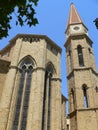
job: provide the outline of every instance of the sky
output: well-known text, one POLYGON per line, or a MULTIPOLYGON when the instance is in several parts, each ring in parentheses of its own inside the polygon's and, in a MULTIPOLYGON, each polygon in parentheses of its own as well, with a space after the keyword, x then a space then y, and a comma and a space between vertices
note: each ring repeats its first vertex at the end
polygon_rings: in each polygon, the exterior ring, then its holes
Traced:
POLYGON ((62 48, 61 65, 61 69, 62 87, 62 92, 67 98, 67 85, 66 74, 67 76, 66 69, 66 56, 65 51, 64 44, 66 40, 65 31, 68 19, 69 12, 70 8, 70 4, 73 2, 82 20, 88 29, 89 31, 89 36, 93 42, 94 43, 93 46, 95 56, 97 67, 98 69, 98 51, 97 53, 98 47, 98 31, 95 26, 93 22, 93 21, 97 16, 98 18, 98 0, 72 0, 74 1, 68 0, 39 0, 38 5, 35 9, 36 11, 36 16, 38 19, 39 23, 37 26, 33 27, 28 27, 27 25, 23 26, 25 27, 15 26, 15 16, 12 17, 14 17, 12 21, 11 22, 12 29, 9 32, 9 36, 6 38, 2 38, 4 39, 0 40, 0 50, 5 47, 14 36, 18 34, 39 34, 46 35, 50 38, 58 45, 62 48))

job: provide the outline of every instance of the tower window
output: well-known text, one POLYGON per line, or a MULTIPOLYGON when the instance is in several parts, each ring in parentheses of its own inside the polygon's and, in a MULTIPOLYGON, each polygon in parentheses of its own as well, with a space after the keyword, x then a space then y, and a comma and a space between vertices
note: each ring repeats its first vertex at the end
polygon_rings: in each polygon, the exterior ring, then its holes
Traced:
POLYGON ((71 89, 72 99, 73 107, 75 104, 75 102, 74 91, 75 90, 71 89))
POLYGON ((85 85, 83 85, 83 90, 84 102, 84 107, 87 108, 88 108, 88 104, 87 91, 87 86, 85 85))
POLYGON ((85 66, 84 65, 83 55, 82 51, 82 47, 79 45, 77 48, 78 55, 79 65, 81 67, 85 66))
POLYGON ((70 59, 69 64, 71 70, 72 68, 72 59, 71 50, 69 50, 69 61, 70 59))
POLYGON ((89 53, 91 53, 91 49, 89 47, 88 49, 89 53))
POLYGON ((96 92, 98 92, 98 86, 95 87, 96 92))

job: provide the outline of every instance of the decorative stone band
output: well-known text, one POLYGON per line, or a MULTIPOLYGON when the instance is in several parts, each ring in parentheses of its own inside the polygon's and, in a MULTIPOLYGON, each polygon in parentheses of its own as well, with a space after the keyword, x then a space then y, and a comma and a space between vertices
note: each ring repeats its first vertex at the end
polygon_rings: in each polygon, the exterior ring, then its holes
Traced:
MULTIPOLYGON (((36 67, 38 68, 34 68, 32 72, 39 70, 41 70, 45 72, 46 69, 42 67, 36 67)), ((10 69, 16 69, 20 71, 21 71, 21 68, 19 68, 16 66, 10 66, 10 69)), ((51 78, 52 81, 58 81, 62 82, 61 78, 51 78)))
POLYGON ((31 43, 33 42, 37 42, 40 41, 40 38, 36 37, 32 37, 28 36, 30 37, 24 37, 23 36, 22 41, 27 42, 27 41, 31 43))
POLYGON ((68 114, 69 117, 71 117, 77 113, 77 112, 82 111, 93 111, 91 110, 96 111, 97 110, 98 112, 98 107, 93 107, 95 108, 88 108, 76 109, 68 114))
POLYGON ((73 69, 71 73, 67 75, 67 79, 69 79, 73 74, 74 76, 74 71, 82 71, 87 70, 91 70, 93 74, 94 73, 97 77, 98 76, 98 72, 97 72, 91 67, 80 67, 82 68, 77 68, 73 69))
POLYGON ((40 70, 44 71, 47 70, 43 67, 37 67, 32 70, 34 71, 40 70))
MULTIPOLYGON (((33 68, 33 71, 41 70, 45 71, 45 68, 41 67, 36 67, 38 68, 33 68)), ((10 69, 15 69, 20 70, 22 69, 16 66, 10 66, 10 69)))
POLYGON ((12 66, 12 65, 8 68, 11 69, 18 69, 16 70, 20 69, 16 66, 12 66))

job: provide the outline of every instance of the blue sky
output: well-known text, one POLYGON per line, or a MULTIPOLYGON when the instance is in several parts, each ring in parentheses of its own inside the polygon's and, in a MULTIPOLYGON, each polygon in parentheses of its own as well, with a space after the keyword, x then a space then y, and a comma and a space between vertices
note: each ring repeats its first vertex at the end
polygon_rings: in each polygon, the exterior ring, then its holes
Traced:
POLYGON ((89 30, 89 35, 92 40, 94 43, 93 45, 95 57, 96 59, 97 67, 98 69, 98 51, 97 53, 98 47, 98 31, 95 26, 93 22, 93 21, 97 16, 98 18, 98 0, 72 0, 74 1, 68 0, 39 0, 38 6, 34 9, 36 9, 36 17, 38 18, 39 22, 39 24, 35 27, 33 27, 29 28, 26 24, 25 26, 21 28, 20 26, 15 27, 15 16, 11 23, 12 28, 9 32, 9 36, 6 38, 2 38, 4 39, 0 40, 0 49, 1 49, 7 45, 11 38, 12 39, 16 34, 20 33, 33 34, 43 34, 48 36, 49 37, 63 49, 61 61, 61 65, 62 83, 62 92, 66 97, 67 95, 67 88, 66 73, 65 54, 64 44, 66 40, 65 33, 64 33, 65 31, 69 13, 70 7, 70 3, 73 2, 84 23, 87 27, 89 30))

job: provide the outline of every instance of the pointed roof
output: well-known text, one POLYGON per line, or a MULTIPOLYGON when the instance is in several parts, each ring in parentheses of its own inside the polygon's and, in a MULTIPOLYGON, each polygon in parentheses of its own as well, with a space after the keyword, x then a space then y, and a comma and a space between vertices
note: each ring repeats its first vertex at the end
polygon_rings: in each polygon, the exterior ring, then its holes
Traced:
POLYGON ((82 23, 83 24, 82 20, 79 15, 73 3, 71 3, 70 12, 68 21, 67 25, 67 29, 69 25, 72 24, 82 23))

